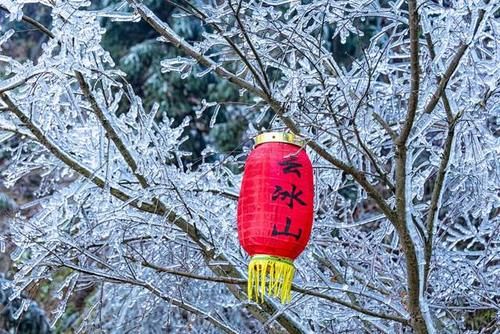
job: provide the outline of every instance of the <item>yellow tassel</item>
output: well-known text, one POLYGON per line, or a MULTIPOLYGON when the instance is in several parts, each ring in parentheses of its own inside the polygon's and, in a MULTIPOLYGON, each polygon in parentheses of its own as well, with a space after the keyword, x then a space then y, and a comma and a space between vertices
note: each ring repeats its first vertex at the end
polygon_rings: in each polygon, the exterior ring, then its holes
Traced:
POLYGON ((248 282, 247 291, 249 300, 254 300, 259 303, 263 302, 265 296, 279 297, 283 304, 288 303, 291 299, 291 287, 295 271, 293 262, 289 259, 265 255, 255 255, 251 260, 249 264, 248 275, 248 282))

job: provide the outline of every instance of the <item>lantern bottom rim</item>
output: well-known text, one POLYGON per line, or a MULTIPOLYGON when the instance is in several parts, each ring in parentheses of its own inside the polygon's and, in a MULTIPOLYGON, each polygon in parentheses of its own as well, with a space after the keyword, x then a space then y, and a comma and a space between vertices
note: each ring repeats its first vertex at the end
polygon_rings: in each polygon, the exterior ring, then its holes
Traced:
POLYGON ((252 256, 251 257, 251 261, 254 260, 272 260, 277 261, 284 262, 290 265, 294 266, 293 261, 294 263, 294 260, 290 258, 273 255, 263 254, 257 254, 252 256))

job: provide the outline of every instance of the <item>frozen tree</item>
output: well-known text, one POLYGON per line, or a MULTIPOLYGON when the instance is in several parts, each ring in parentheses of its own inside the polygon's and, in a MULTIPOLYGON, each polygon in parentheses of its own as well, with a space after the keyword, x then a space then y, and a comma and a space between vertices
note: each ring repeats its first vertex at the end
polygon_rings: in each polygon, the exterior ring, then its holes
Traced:
MULTIPOLYGON (((14 278, 13 295, 64 270, 66 276, 58 289, 59 306, 51 317, 53 323, 61 317, 71 294, 90 283, 96 287, 90 305, 80 321, 80 330, 99 328, 107 332, 258 332, 297 333, 316 332, 419 333, 494 332, 500 309, 499 143, 498 134, 500 59, 500 2, 484 0, 418 1, 338 0, 168 1, 177 7, 174 20, 198 20, 204 30, 199 39, 187 41, 139 0, 128 0, 97 9, 85 0, 44 0, 37 5, 50 8, 52 21, 48 27, 23 14, 24 1, 1 0, 1 7, 11 20, 22 20, 50 37, 37 59, 20 60, 1 54, 0 115, 1 139, 23 138, 19 144, 10 146, 12 159, 3 177, 10 187, 25 174, 36 170, 44 180, 36 214, 26 218, 21 209, 11 221, 11 237, 18 247, 11 256, 21 266, 14 278), (298 260, 292 303, 283 306, 272 298, 259 305, 248 301, 244 288, 247 257, 236 240, 235 207, 244 156, 223 156, 207 148, 205 155, 217 155, 217 162, 204 162, 195 167, 185 164, 182 131, 189 119, 176 128, 167 117, 156 123, 157 115, 166 113, 155 104, 149 111, 101 44, 101 17, 133 25, 142 20, 158 33, 158 39, 179 49, 184 56, 161 60, 162 71, 180 73, 183 78, 211 73, 237 87, 250 104, 236 104, 232 111, 249 119, 248 139, 265 129, 289 131, 304 137, 315 168, 315 226, 309 247, 298 260), (337 63, 331 40, 345 42, 362 34, 365 22, 374 22, 379 28, 347 67, 337 63)), ((228 101, 203 101, 199 115, 228 101)), ((15 30, 1 31, 0 46, 15 38, 15 30)))

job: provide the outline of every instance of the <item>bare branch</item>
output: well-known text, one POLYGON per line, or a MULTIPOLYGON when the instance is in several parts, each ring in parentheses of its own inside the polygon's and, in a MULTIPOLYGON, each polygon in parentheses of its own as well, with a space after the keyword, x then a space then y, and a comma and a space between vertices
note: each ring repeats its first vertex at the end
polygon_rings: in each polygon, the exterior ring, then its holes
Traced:
POLYGON ((372 115, 375 120, 379 123, 390 136, 393 141, 396 141, 397 139, 397 134, 381 116, 374 112, 373 111, 372 115))
POLYGON ((424 288, 426 287, 432 258, 432 253, 434 230, 435 222, 437 215, 443 188, 445 182, 446 174, 451 154, 453 141, 454 140, 456 123, 460 117, 458 114, 457 116, 448 129, 448 133, 445 142, 441 160, 434 185, 430 204, 426 220, 427 232, 427 238, 425 241, 425 249, 424 284, 424 288))
POLYGON ((407 141, 413 126, 418 106, 418 100, 420 80, 419 53, 419 18, 416 0, 408 0, 410 45, 410 65, 411 69, 410 86, 410 95, 408 103, 408 111, 401 132, 396 141, 396 150, 395 154, 396 166, 396 209, 398 218, 396 228, 399 235, 401 246, 404 251, 406 258, 406 272, 408 284, 408 309, 411 315, 411 324, 414 331, 418 334, 424 334, 428 333, 427 324, 421 308, 421 298, 419 268, 415 242, 412 238, 409 230, 407 218, 407 149, 407 141))
MULTIPOLYGON (((449 123, 453 121, 453 116, 449 102, 447 96, 446 91, 443 91, 442 96, 443 103, 448 121, 449 123)), ((432 60, 434 60, 436 56, 435 51, 434 44, 430 33, 425 34, 425 35, 427 47, 428 47, 430 56, 432 60)), ((437 79, 439 84, 440 79, 439 76, 437 79)))

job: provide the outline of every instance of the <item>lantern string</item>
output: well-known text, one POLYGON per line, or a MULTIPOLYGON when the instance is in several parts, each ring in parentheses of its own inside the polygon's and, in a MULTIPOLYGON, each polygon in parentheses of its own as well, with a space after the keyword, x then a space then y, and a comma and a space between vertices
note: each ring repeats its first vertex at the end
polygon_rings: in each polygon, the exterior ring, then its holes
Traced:
POLYGON ((291 299, 291 287, 295 271, 295 268, 291 260, 274 256, 264 255, 255 255, 249 263, 247 292, 249 300, 253 300, 259 303, 264 303, 264 296, 279 297, 283 304, 288 303, 291 299))

